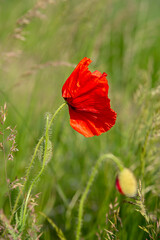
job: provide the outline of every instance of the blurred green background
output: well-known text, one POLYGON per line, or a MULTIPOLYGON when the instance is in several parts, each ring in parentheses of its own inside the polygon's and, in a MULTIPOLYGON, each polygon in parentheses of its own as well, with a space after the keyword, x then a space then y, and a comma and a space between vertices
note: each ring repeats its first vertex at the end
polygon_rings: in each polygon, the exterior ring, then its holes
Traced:
MULTIPOLYGON (((108 132, 98 137, 85 138, 76 132, 70 127, 67 107, 56 117, 50 137, 53 144, 53 156, 46 168, 45 172, 34 190, 33 194, 41 192, 36 210, 44 212, 62 229, 68 240, 75 239, 75 232, 77 220, 78 199, 70 216, 66 217, 67 206, 76 192, 83 190, 90 174, 90 169, 101 154, 111 152, 122 159, 126 167, 131 167, 135 172, 138 180, 140 172, 140 165, 141 145, 144 141, 145 133, 147 129, 154 102, 150 102, 145 105, 146 94, 140 105, 137 101, 137 89, 142 85, 141 91, 144 93, 157 87, 159 83, 160 41, 160 1, 138 0, 67 0, 55 0, 51 5, 45 1, 39 1, 39 5, 35 8, 36 1, 0 0, 0 49, 1 53, 0 64, 0 104, 3 105, 6 101, 8 109, 7 125, 16 126, 17 132, 16 140, 19 151, 15 155, 14 161, 8 161, 8 176, 11 181, 23 177, 33 153, 36 143, 44 131, 45 121, 45 112, 53 113, 63 101, 61 94, 61 89, 65 81, 78 63, 84 57, 90 57, 93 62, 90 66, 91 71, 97 70, 108 73, 109 91, 109 96, 111 100, 111 106, 117 113, 117 121, 115 126, 108 132), (141 115, 141 105, 146 107, 145 116, 141 115), (140 126, 140 122, 144 124, 142 131, 140 126), (136 135, 137 128, 142 132, 136 135)), ((143 217, 131 206, 123 203, 124 198, 115 189, 115 181, 117 170, 113 163, 108 161, 100 170, 87 199, 83 224, 82 239, 98 239, 96 232, 106 227, 106 214, 109 207, 109 203, 113 202, 116 196, 121 204, 121 215, 123 227, 120 233, 120 239, 125 240, 146 239, 146 234, 137 227, 144 224, 143 217)), ((7 196, 6 198, 7 187, 4 174, 4 167, 3 154, 1 154, 0 207, 9 215, 7 196)), ((44 219, 40 217, 44 233, 40 239, 58 239, 54 230, 44 219)), ((155 202, 159 198, 148 193, 146 200, 152 211, 155 207, 155 202)), ((37 159, 33 169, 33 176, 37 173, 40 167, 40 161, 37 159)), ((151 177, 148 181, 148 186, 150 185, 151 177)))

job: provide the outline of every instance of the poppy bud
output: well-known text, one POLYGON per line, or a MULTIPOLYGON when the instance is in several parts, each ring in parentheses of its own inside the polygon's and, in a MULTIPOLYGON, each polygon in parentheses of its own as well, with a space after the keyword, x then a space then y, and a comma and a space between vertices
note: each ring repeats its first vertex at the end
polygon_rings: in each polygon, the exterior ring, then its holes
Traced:
POLYGON ((117 189, 120 193, 129 197, 134 197, 136 195, 137 191, 137 183, 136 179, 134 175, 129 169, 125 168, 119 173, 119 174, 116 179, 116 187, 117 189))

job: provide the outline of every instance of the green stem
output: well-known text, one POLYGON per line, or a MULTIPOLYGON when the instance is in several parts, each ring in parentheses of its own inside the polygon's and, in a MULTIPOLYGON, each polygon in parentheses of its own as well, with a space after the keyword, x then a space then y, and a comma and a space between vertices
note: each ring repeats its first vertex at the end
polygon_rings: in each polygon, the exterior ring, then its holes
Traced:
POLYGON ((85 189, 80 200, 78 215, 78 222, 76 234, 76 240, 79 240, 80 238, 81 230, 82 226, 82 222, 83 214, 84 203, 87 197, 89 191, 92 185, 97 173, 99 168, 104 160, 109 159, 113 160, 117 165, 120 171, 122 171, 124 167, 120 160, 112 154, 104 154, 106 155, 102 155, 97 161, 95 165, 92 169, 92 171, 89 179, 85 189))
POLYGON ((56 111, 53 116, 51 120, 50 121, 49 123, 49 118, 47 115, 46 125, 45 142, 45 147, 44 154, 43 158, 42 167, 40 171, 33 181, 31 185, 30 186, 26 199, 24 209, 22 223, 22 230, 25 224, 26 216, 27 207, 29 198, 33 187, 36 183, 42 174, 44 170, 46 161, 48 146, 49 134, 49 130, 56 116, 59 112, 66 104, 67 103, 63 103, 56 111))
MULTIPOLYGON (((39 141, 37 145, 36 146, 32 159, 28 168, 27 171, 26 175, 26 179, 24 185, 22 189, 19 193, 16 199, 16 201, 14 205, 10 219, 10 223, 13 219, 13 217, 17 208, 17 206, 19 202, 20 198, 24 191, 30 174, 31 169, 33 165, 35 158, 37 154, 37 152, 41 144, 44 139, 44 136, 42 136, 39 141)), ((48 132, 51 126, 53 121, 54 121, 55 117, 59 112, 67 103, 63 103, 56 111, 53 116, 49 124, 48 125, 48 132)), ((42 168, 40 172, 39 173, 36 178, 38 179, 41 175, 43 171, 43 165, 42 163, 42 168)), ((25 200, 29 201, 28 200, 29 196, 32 189, 32 188, 31 186, 28 192, 29 194, 27 196, 28 198, 25 200)), ((46 148, 46 145, 45 146, 46 148)), ((43 159, 44 161, 44 158, 43 159)))
POLYGON ((37 181, 40 177, 44 170, 45 166, 47 151, 48 145, 49 135, 48 131, 49 133, 49 124, 48 122, 49 120, 47 115, 46 127, 45 140, 45 147, 43 159, 42 167, 40 171, 33 181, 31 185, 30 186, 26 199, 24 209, 22 223, 22 230, 25 224, 26 214, 28 202, 30 195, 31 192, 33 187, 36 183, 37 181))
POLYGON ((67 103, 66 102, 62 104, 56 111, 52 117, 50 121, 48 129, 49 127, 49 130, 51 126, 53 121, 54 121, 54 120, 56 116, 59 112, 67 103))
POLYGON ((58 236, 61 240, 66 240, 66 239, 61 229, 57 227, 57 225, 48 217, 44 214, 45 213, 40 212, 41 215, 46 218, 46 219, 51 225, 55 230, 58 236))
POLYGON ((12 220, 18 204, 19 200, 21 196, 22 193, 23 195, 23 192, 26 186, 27 181, 29 177, 30 172, 35 158, 40 145, 41 145, 42 142, 44 138, 44 135, 43 138, 42 136, 36 146, 32 159, 29 166, 27 170, 25 183, 24 183, 23 187, 21 191, 19 191, 19 193, 16 199, 16 201, 14 205, 10 219, 10 224, 12 220))

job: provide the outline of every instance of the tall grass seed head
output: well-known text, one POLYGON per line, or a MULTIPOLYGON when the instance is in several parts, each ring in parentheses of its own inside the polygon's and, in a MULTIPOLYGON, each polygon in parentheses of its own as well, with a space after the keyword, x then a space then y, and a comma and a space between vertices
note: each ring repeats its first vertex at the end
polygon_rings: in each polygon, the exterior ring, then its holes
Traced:
POLYGON ((116 187, 117 189, 120 193, 129 197, 134 197, 137 193, 137 182, 135 177, 131 170, 127 169, 129 168, 124 168, 118 175, 116 179, 116 187))

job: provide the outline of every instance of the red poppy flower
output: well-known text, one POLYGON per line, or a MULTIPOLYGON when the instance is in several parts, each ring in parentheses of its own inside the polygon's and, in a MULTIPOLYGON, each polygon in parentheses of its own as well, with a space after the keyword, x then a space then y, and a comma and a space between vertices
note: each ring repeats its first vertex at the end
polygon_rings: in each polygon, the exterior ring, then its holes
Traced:
POLYGON ((99 71, 95 71, 92 73, 89 71, 88 66, 92 61, 86 57, 82 59, 64 84, 62 90, 62 94, 63 98, 67 101, 69 108, 70 120, 70 124, 72 128, 86 137, 91 137, 95 135, 99 135, 104 132, 108 131, 115 123, 116 119, 116 113, 110 107, 110 100, 108 97, 108 92, 109 86, 106 78, 107 74, 105 73, 101 74, 99 71))

